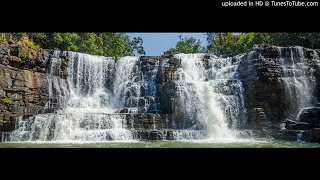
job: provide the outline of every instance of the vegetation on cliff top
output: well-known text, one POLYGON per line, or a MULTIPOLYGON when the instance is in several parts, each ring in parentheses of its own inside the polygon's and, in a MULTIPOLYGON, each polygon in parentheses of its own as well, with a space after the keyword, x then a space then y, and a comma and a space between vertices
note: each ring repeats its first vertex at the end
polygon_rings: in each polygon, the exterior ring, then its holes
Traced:
POLYGON ((320 49, 320 33, 264 33, 260 32, 240 33, 230 33, 206 33, 207 45, 206 47, 201 47, 201 41, 196 39, 192 37, 186 37, 182 38, 180 35, 180 39, 175 48, 170 48, 169 50, 174 52, 181 53, 199 53, 203 52, 212 53, 219 55, 225 54, 228 55, 234 55, 242 53, 246 53, 254 44, 270 44, 280 46, 301 46, 316 49, 320 49))
POLYGON ((179 38, 179 40, 176 45, 175 48, 170 48, 169 51, 183 53, 187 54, 190 53, 202 53, 206 52, 206 48, 201 46, 201 42, 200 40, 193 37, 182 37, 182 35, 180 35, 179 38))
MULTIPOLYGON (((143 39, 139 37, 130 38, 126 33, 114 33, 110 32, 100 33, 37 33, 28 33, 20 32, 18 33, 0 33, 0 43, 7 43, 11 41, 23 41, 25 45, 36 48, 53 49, 57 49, 65 51, 72 51, 86 53, 95 55, 112 56, 117 59, 124 56, 145 55, 146 53, 143 46, 143 39)), ((184 37, 180 36, 176 46, 169 49, 171 51, 179 53, 213 53, 217 55, 234 55, 247 52, 254 44, 269 44, 281 46, 295 46, 297 45, 309 48, 320 49, 320 33, 272 33, 254 32, 242 33, 221 32, 217 33, 206 33, 207 43, 205 47, 201 45, 201 41, 193 37, 184 37)))
POLYGON ((27 45, 35 48, 54 49, 58 49, 64 51, 72 51, 86 53, 96 55, 111 56, 117 58, 125 56, 134 56, 136 52, 138 54, 145 55, 146 53, 143 46, 143 42, 142 38, 138 37, 130 38, 127 34, 123 33, 113 33, 109 32, 103 33, 25 33, 21 32, 19 33, 0 33, 0 43, 4 43, 12 41, 23 41, 27 45))

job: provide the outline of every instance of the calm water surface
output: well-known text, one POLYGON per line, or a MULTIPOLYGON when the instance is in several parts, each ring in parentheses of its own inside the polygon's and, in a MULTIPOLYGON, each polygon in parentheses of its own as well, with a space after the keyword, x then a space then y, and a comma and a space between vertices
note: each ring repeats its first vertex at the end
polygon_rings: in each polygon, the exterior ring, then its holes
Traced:
POLYGON ((283 141, 271 139, 244 139, 240 140, 223 140, 225 141, 217 140, 208 140, 186 141, 130 141, 120 142, 122 141, 114 142, 96 142, 98 143, 90 142, 76 142, 74 141, 70 142, 66 141, 52 142, 20 142, 4 143, 0 143, 0 148, 320 148, 320 143, 310 143, 290 141, 283 141))

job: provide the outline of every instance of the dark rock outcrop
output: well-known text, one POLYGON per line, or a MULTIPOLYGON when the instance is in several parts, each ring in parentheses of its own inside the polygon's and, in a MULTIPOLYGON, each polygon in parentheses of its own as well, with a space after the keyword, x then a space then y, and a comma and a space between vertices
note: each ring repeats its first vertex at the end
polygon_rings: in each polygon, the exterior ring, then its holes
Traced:
MULTIPOLYGON (((34 115, 44 108, 49 99, 49 88, 47 74, 51 55, 48 51, 40 49, 35 49, 30 47, 18 45, 10 45, 2 44, 0 47, 0 131, 11 131, 14 127, 12 122, 14 121, 16 117, 26 115, 34 115), (11 100, 5 101, 6 98, 11 100)), ((62 77, 66 77, 63 73, 66 72, 66 64, 62 67, 62 77)))
POLYGON ((301 112, 299 116, 299 120, 300 122, 304 122, 308 123, 312 126, 319 126, 320 124, 320 107, 315 107, 311 108, 304 108, 301 112))
POLYGON ((302 122, 298 122, 294 124, 288 124, 288 126, 286 126, 286 129, 291 130, 307 130, 311 129, 311 127, 309 123, 302 122))
MULTIPOLYGON (((251 113, 249 116, 249 123, 261 122, 261 118, 255 112, 256 109, 263 109, 265 116, 264 121, 280 122, 291 116, 295 116, 298 114, 301 102, 297 101, 301 97, 289 97, 290 92, 286 88, 286 84, 283 78, 290 77, 292 78, 305 76, 307 82, 303 82, 311 85, 320 84, 316 82, 320 77, 316 74, 320 72, 316 66, 317 60, 313 57, 318 56, 315 50, 299 47, 280 47, 268 45, 256 45, 248 53, 243 56, 238 68, 238 72, 240 73, 240 79, 242 80, 245 91, 245 102, 247 109, 251 109, 251 113), (289 74, 292 72, 296 74, 289 74), (291 69, 292 67, 297 69, 291 69), (298 63, 299 65, 294 65, 298 63)), ((311 92, 311 96, 317 97, 320 96, 316 93, 311 92)), ((303 91, 307 91, 305 88, 303 91)))
POLYGON ((320 108, 318 107, 311 107, 307 108, 304 108, 301 112, 298 118, 298 121, 290 120, 286 120, 285 123, 285 129, 282 129, 275 138, 288 140, 297 140, 296 136, 299 132, 303 132, 303 136, 305 137, 304 141, 315 142, 320 142, 320 112, 320 108))
POLYGON ((320 128, 314 128, 308 131, 304 131, 306 132, 304 133, 307 138, 307 141, 312 142, 320 142, 320 128))
MULTIPOLYGON (((283 107, 285 107, 285 92, 283 87, 281 86, 279 78, 281 76, 281 72, 279 58, 279 53, 276 47, 270 46, 257 46, 251 50, 243 57, 241 62, 239 65, 238 72, 240 72, 240 78, 242 79, 245 92, 245 99, 247 108, 252 110, 257 109, 263 109, 266 119, 273 121, 280 121, 283 117, 283 107)), ((257 116, 252 114, 249 118, 249 122, 253 122, 257 121, 257 116)))
POLYGON ((180 65, 180 63, 181 63, 179 59, 174 58, 172 54, 167 54, 165 53, 162 60, 163 65, 160 68, 158 72, 158 85, 159 93, 161 108, 162 113, 165 113, 170 114, 174 113, 174 102, 173 98, 175 98, 176 89, 176 85, 173 81, 175 72, 180 65))

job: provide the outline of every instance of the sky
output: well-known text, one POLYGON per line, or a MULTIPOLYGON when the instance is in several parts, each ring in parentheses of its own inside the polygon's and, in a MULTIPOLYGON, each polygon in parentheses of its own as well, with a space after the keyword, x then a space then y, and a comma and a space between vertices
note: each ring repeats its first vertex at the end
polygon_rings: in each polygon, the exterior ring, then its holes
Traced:
POLYGON ((201 40, 202 41, 202 45, 205 46, 206 44, 206 40, 205 33, 125 33, 128 34, 131 38, 136 37, 141 37, 143 40, 143 45, 144 49, 146 52, 146 56, 159 56, 163 55, 164 52, 169 50, 171 47, 175 47, 176 44, 179 40, 179 35, 181 35, 189 37, 193 37, 201 40))

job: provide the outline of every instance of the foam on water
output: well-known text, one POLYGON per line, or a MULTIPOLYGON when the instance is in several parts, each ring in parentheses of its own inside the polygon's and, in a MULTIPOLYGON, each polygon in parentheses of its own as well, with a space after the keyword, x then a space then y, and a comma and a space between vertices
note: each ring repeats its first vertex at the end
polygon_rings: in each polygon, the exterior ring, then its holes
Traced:
POLYGON ((181 106, 182 106, 183 118, 186 123, 184 125, 188 122, 194 126, 190 127, 203 127, 208 131, 207 138, 228 139, 235 139, 237 134, 233 130, 244 121, 246 120, 243 114, 246 111, 244 107, 243 92, 241 81, 236 78, 236 70, 241 57, 231 58, 220 58, 213 56, 206 60, 204 58, 204 54, 178 54, 174 57, 181 59, 181 68, 178 69, 175 75, 175 81, 177 85, 178 96, 178 100, 181 106))

